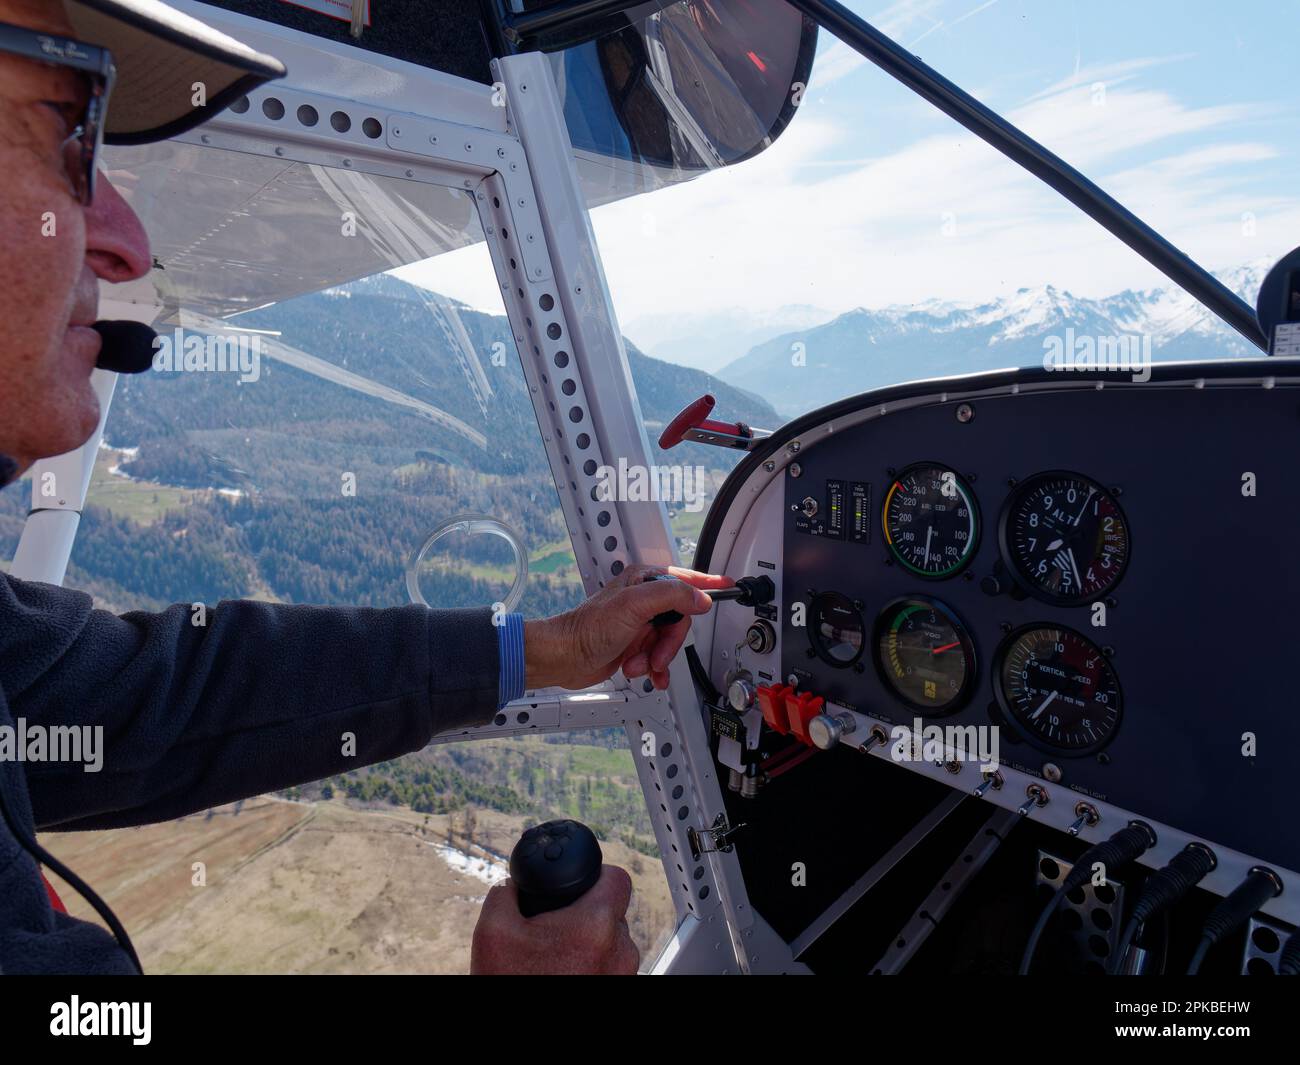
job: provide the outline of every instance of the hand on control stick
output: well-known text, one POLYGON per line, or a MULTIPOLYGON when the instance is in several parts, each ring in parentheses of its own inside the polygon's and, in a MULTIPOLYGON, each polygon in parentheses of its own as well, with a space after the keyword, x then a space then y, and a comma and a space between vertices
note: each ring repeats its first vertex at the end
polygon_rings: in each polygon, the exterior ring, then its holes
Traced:
POLYGON ((668 684, 668 666, 682 646, 690 628, 689 616, 707 612, 713 604, 703 590, 727 588, 734 584, 730 578, 676 567, 629 566, 603 589, 571 611, 553 618, 525 622, 526 683, 529 689, 556 685, 571 689, 583 688, 610 678, 620 667, 629 679, 648 675, 657 689, 664 690, 668 684), (656 615, 674 610, 686 616, 677 622, 657 628, 650 623, 656 615), (678 580, 645 580, 650 576, 665 573, 678 580))
POLYGON ((634 975, 639 967, 640 953, 631 938, 626 918, 633 885, 627 872, 616 866, 604 865, 598 882, 576 901, 560 909, 525 918, 520 913, 516 889, 510 880, 489 890, 472 937, 471 973, 477 975, 634 975))

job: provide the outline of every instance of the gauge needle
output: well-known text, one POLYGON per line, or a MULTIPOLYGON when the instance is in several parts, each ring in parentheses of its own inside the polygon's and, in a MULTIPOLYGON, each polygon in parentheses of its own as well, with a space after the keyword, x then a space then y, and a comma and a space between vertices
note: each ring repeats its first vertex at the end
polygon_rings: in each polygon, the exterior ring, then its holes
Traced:
POLYGON ((1064 542, 1062 539, 1058 538, 1048 545, 1046 551, 1050 553, 1055 551, 1062 547, 1064 542))
POLYGON ((960 645, 960 641, 955 641, 948 644, 932 649, 932 655, 936 655, 960 645))
POLYGON ((1035 720, 1057 696, 1060 692, 1053 690, 1048 696, 1030 716, 1030 720, 1035 720))
POLYGON ((928 565, 930 554, 930 545, 933 533, 933 526, 931 525, 928 529, 925 547, 925 557, 923 565, 928 565))
POLYGON ((1082 517, 1093 494, 1095 494, 1095 489, 1090 489, 1082 507, 1071 524, 1077 526, 1080 524, 1082 517))
POLYGON ((1081 589, 1081 581, 1072 547, 1067 550, 1068 556, 1072 569, 1075 582, 1075 589, 1081 589))

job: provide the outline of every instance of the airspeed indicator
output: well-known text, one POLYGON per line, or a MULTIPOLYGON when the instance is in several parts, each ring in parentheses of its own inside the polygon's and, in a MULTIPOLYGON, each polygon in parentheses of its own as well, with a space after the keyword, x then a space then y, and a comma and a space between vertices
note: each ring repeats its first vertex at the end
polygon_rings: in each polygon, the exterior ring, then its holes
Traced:
POLYGON ((939 579, 952 576, 964 568, 974 554, 978 539, 978 514, 971 492, 961 477, 948 467, 931 463, 918 463, 905 468, 891 483, 884 502, 882 518, 886 542, 894 559, 913 573, 926 578, 939 579))

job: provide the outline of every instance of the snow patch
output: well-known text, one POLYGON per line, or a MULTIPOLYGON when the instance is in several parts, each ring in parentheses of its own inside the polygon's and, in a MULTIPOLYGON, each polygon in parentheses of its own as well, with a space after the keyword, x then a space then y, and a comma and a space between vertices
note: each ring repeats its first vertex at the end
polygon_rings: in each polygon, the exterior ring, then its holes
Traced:
POLYGON ((506 863, 497 859, 486 859, 470 854, 444 843, 425 842, 437 851, 444 861, 453 871, 475 877, 490 886, 497 884, 508 878, 508 867, 506 863))

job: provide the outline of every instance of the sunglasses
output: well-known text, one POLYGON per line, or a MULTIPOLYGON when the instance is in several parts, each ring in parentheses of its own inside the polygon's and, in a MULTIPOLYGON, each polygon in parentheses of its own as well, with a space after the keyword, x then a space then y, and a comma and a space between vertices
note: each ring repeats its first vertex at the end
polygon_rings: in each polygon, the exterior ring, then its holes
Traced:
POLYGON ((108 103, 116 73, 110 52, 104 48, 0 22, 0 54, 10 54, 52 66, 71 69, 83 77, 89 88, 83 114, 62 146, 62 158, 72 192, 83 206, 88 206, 93 202, 99 152, 101 148, 108 103))

